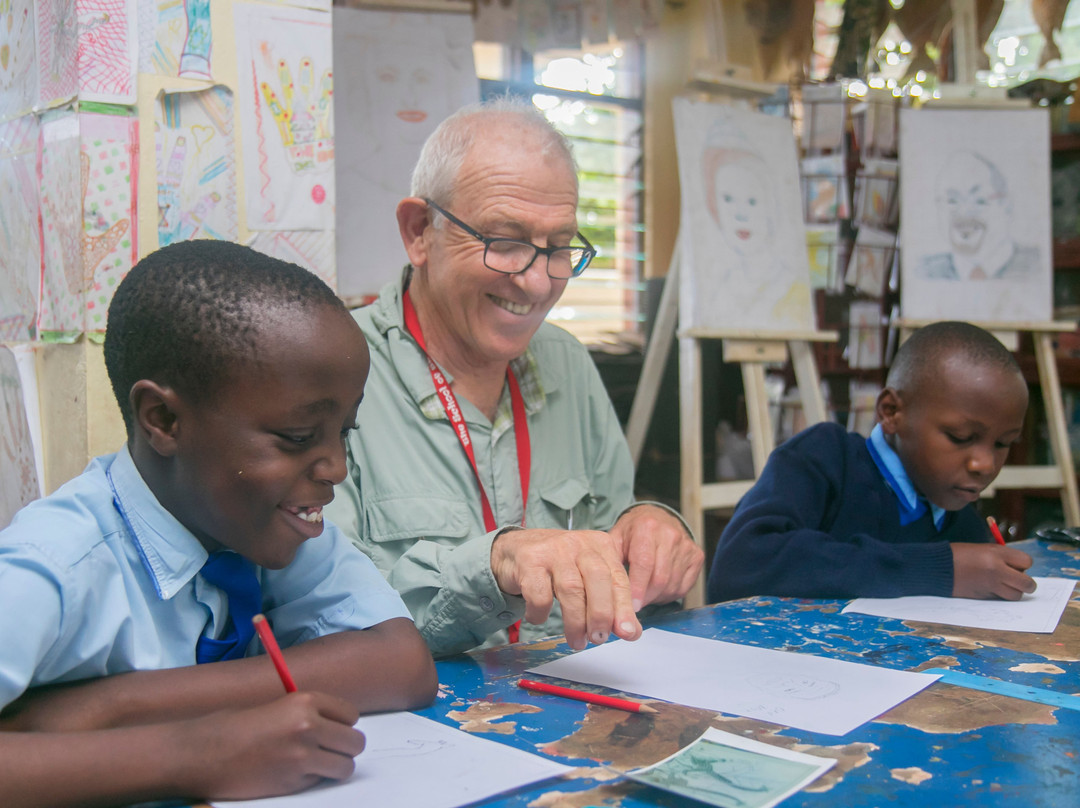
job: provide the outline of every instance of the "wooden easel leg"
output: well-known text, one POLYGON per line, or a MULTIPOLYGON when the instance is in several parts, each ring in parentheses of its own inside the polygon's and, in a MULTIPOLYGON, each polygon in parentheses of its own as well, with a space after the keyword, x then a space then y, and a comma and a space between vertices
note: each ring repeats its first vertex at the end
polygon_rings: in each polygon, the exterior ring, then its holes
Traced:
MULTIPOLYGON (((680 472, 681 504, 681 513, 700 546, 704 547, 704 517, 702 505, 703 463, 701 364, 700 340, 689 337, 681 337, 679 341, 680 472)), ((703 568, 701 575, 684 598, 684 605, 687 609, 704 605, 704 585, 706 572, 703 568)))
POLYGON ((1080 526, 1080 497, 1070 448, 1057 367, 1050 333, 1033 333, 1038 370, 1046 414, 1051 448, 1055 462, 1060 469, 1063 481, 1061 493, 1065 523, 1070 526, 1080 526))
POLYGON ((827 421, 828 415, 815 360, 810 343, 804 341, 790 341, 789 348, 805 417, 808 426, 827 421))
POLYGON ((768 397, 765 384, 765 367, 759 362, 743 362, 741 366, 744 386, 748 423, 755 477, 760 476, 767 458, 775 446, 775 434, 768 407, 768 397))
POLYGON ((646 350, 643 365, 626 427, 626 435, 635 469, 639 463, 658 395, 669 350, 675 336, 678 317, 678 302, 680 247, 677 239, 659 303, 657 316, 646 350))

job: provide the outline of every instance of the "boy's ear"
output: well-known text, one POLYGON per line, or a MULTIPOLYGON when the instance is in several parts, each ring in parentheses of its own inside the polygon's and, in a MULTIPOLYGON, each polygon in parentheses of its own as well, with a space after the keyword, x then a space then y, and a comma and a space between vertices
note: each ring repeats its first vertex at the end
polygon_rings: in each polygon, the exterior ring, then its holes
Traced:
POLYGON ((176 452, 176 435, 178 430, 177 407, 179 399, 172 387, 162 386, 151 380, 143 379, 136 382, 132 387, 130 397, 136 433, 142 436, 158 454, 164 457, 171 457, 176 452))
POLYGON ((902 401, 898 392, 894 388, 886 387, 878 394, 875 406, 876 421, 881 424, 883 432, 888 435, 896 434, 897 428, 897 421, 902 409, 902 401))
POLYGON ((431 212, 427 204, 422 199, 415 197, 409 197, 399 202, 396 213, 399 226, 400 235, 411 265, 416 268, 421 268, 427 264, 428 254, 428 246, 425 234, 432 223, 431 218, 431 212))

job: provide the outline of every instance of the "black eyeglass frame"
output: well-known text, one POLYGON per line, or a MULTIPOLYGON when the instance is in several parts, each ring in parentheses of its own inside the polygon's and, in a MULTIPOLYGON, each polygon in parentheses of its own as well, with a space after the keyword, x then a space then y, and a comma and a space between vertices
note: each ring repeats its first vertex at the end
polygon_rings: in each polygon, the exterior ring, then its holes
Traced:
POLYGON ((540 247, 528 241, 501 237, 487 237, 428 198, 422 200, 430 207, 477 240, 484 244, 484 264, 489 270, 507 275, 521 274, 529 269, 541 253, 549 258, 547 272, 550 277, 557 280, 568 280, 580 276, 598 253, 581 231, 576 231, 576 237, 582 242, 583 247, 562 246, 558 247, 540 247), (534 251, 533 256, 522 269, 514 271, 500 270, 489 265, 487 256, 490 245, 497 242, 509 243, 529 247, 534 251), (551 258, 556 252, 583 249, 584 256, 568 277, 560 277, 551 274, 551 258))

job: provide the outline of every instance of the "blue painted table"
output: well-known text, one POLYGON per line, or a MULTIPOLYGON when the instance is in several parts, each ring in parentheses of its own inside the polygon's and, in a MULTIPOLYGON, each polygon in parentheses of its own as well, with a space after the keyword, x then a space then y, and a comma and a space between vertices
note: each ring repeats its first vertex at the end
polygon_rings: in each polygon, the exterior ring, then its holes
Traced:
MULTIPOLYGON (((687 745, 710 726, 801 751, 836 758, 838 764, 818 782, 784 802, 784 806, 1041 806, 1080 806, 1080 712, 938 682, 872 722, 841 738, 660 702, 649 702, 660 711, 656 715, 637 714, 522 691, 515 683, 526 669, 570 653, 565 642, 547 641, 475 652, 439 662, 440 697, 420 715, 578 767, 575 777, 545 783, 490 801, 484 805, 572 808, 587 806, 695 806, 700 804, 627 781, 617 771, 652 763, 687 745)), ((1055 633, 1041 635, 981 630, 839 613, 847 602, 756 597, 666 616, 648 625, 697 636, 908 670, 942 668, 1080 696, 1080 594, 1074 594, 1055 633)), ((1034 556, 1033 574, 1080 578, 1080 548, 1028 540, 1012 544, 1034 556)))

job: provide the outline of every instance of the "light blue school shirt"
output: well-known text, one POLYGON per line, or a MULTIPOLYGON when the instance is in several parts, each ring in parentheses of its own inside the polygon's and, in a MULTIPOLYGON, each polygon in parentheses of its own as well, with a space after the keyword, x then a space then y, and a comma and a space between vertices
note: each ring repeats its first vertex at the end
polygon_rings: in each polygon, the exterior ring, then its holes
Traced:
POLYGON ((886 440, 881 425, 876 424, 866 442, 872 459, 884 478, 885 482, 897 497, 900 517, 900 525, 905 526, 919 519, 929 507, 935 528, 940 531, 943 525, 946 513, 944 509, 929 502, 917 492, 907 473, 899 456, 886 440))
MULTIPOLYGON (((135 671, 195 665, 196 641, 212 619, 214 637, 223 634, 227 617, 227 596, 198 574, 208 555, 197 539, 160 504, 142 479, 126 447, 116 454, 95 458, 83 473, 51 495, 24 508, 0 535, 0 710, 30 687, 135 671)), ((338 632, 364 629, 392 618, 410 616, 401 599, 372 564, 328 521, 321 535, 302 544, 291 564, 281 571, 255 567, 263 592, 263 608, 282 647, 338 632)), ((247 655, 262 651, 254 639, 247 655)))

